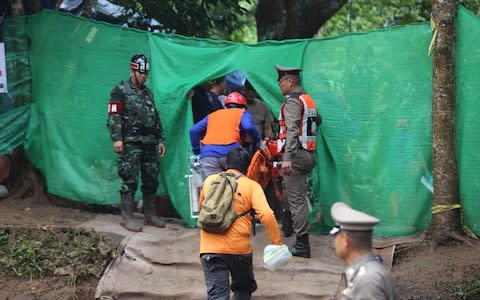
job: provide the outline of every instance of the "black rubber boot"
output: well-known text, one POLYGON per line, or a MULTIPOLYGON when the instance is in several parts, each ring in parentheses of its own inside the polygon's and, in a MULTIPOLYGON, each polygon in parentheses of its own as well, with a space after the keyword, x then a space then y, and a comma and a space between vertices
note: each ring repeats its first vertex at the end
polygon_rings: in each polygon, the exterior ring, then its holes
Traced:
POLYGON ((305 235, 298 236, 294 245, 290 250, 292 256, 296 256, 306 258, 310 258, 311 256, 310 251, 309 238, 308 234, 303 234, 305 235))
POLYGON ((250 300, 251 298, 251 293, 247 291, 235 291, 233 294, 233 299, 236 300, 250 300))
POLYGON ((138 232, 142 231, 142 227, 141 225, 136 223, 133 218, 134 204, 134 199, 132 195, 122 194, 121 197, 121 210, 122 220, 119 224, 129 231, 138 232))
POLYGON ((161 228, 165 228, 165 223, 161 218, 156 215, 157 214, 156 209, 156 202, 157 198, 155 194, 146 194, 148 195, 144 195, 143 203, 144 207, 144 224, 161 228))
POLYGON ((293 225, 290 211, 283 211, 283 216, 281 229, 283 233, 284 237, 290 237, 293 233, 293 225))

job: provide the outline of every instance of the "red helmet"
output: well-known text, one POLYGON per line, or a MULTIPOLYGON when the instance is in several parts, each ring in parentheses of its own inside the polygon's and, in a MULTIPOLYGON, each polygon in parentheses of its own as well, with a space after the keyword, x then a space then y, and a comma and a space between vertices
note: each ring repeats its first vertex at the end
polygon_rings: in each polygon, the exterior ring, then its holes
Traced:
POLYGON ((246 99, 241 93, 237 92, 233 92, 229 94, 225 100, 224 105, 226 106, 229 104, 233 104, 245 106, 247 105, 247 103, 246 99))

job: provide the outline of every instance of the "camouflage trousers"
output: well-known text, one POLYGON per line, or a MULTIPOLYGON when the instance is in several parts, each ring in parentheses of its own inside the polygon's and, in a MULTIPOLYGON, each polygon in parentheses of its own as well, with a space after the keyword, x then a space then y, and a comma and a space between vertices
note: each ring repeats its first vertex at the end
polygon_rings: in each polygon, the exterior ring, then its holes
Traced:
POLYGON ((143 194, 155 194, 158 186, 158 177, 159 169, 157 145, 153 144, 133 143, 124 143, 123 148, 123 152, 118 159, 118 174, 122 180, 120 191, 121 194, 135 195, 137 189, 139 177, 140 174, 142 183, 141 189, 143 194))

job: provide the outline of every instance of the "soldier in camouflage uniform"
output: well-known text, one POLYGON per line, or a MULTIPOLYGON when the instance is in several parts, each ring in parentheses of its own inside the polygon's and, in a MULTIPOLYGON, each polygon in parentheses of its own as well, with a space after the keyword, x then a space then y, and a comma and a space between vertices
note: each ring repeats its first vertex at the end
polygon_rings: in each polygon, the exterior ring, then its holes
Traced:
POLYGON ((120 191, 121 201, 122 226, 131 231, 137 232, 142 230, 142 226, 135 223, 133 218, 134 204, 134 196, 137 189, 139 174, 141 174, 145 221, 144 224, 160 227, 165 227, 165 222, 156 215, 156 192, 158 185, 159 164, 157 158, 157 154, 164 155, 165 151, 163 128, 156 108, 151 90, 144 85, 148 75, 149 65, 147 57, 142 54, 137 54, 132 57, 130 64, 130 79, 121 81, 113 87, 108 108, 109 115, 107 124, 113 143, 113 150, 119 154, 118 163, 118 173, 122 180, 120 191))

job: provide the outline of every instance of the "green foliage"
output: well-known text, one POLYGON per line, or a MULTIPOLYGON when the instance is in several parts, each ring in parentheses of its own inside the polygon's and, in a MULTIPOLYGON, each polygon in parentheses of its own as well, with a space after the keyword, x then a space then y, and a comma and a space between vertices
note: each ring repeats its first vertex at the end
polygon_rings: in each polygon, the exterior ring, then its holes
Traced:
MULTIPOLYGON (((398 25, 402 25, 411 23, 429 21, 431 12, 431 0, 427 0, 423 1, 419 0, 350 0, 340 11, 323 25, 318 34, 320 36, 329 36, 336 35, 347 32, 362 32, 398 25)), ((456 1, 478 15, 480 12, 480 2, 475 0, 456 1)))
POLYGON ((3 277, 5 272, 4 273, 4 268, 1 266, 4 266, 6 262, 6 255, 8 247, 8 233, 6 230, 2 229, 0 229, 0 277, 3 277))
POLYGON ((447 291, 449 296, 453 297, 453 299, 471 300, 475 299, 479 299, 480 293, 480 278, 469 278, 457 283, 458 282, 450 282, 444 283, 439 285, 442 289, 447 291))
POLYGON ((7 246, 8 238, 8 232, 4 229, 0 229, 0 250, 1 252, 3 248, 7 246))
POLYGON ((34 277, 36 273, 41 276, 45 274, 49 267, 51 267, 51 262, 45 254, 46 253, 42 253, 42 241, 34 241, 27 239, 24 235, 20 235, 17 240, 16 246, 11 253, 11 259, 9 263, 11 267, 16 274, 21 277, 34 277))
POLYGON ((142 29, 148 29, 148 24, 136 21, 148 18, 153 18, 159 21, 162 25, 160 31, 167 33, 176 33, 188 36, 201 37, 215 37, 228 38, 231 33, 243 28, 247 21, 251 23, 251 18, 245 18, 249 13, 251 17, 251 10, 254 0, 244 0, 240 1, 232 0, 194 0, 186 1, 164 0, 115 0, 114 2, 127 8, 127 12, 123 19, 131 26, 142 29), (141 18, 132 18, 135 14, 139 14, 141 18))
POLYGON ((0 274, 5 274, 12 270, 18 277, 25 278, 40 278, 55 275, 65 275, 69 284, 75 284, 81 279, 89 275, 99 278, 103 272, 104 268, 115 255, 115 251, 105 244, 102 238, 93 232, 82 231, 78 231, 71 229, 64 229, 57 231, 44 230, 35 232, 20 232, 2 229, 0 235, 0 274))
POLYGON ((244 43, 255 43, 257 40, 256 26, 255 25, 256 23, 254 15, 256 6, 254 2, 257 1, 246 1, 244 0, 239 3, 246 9, 246 13, 238 16, 238 27, 231 32, 220 31, 215 28, 212 29, 209 35, 210 38, 218 39, 227 40, 244 43))
MULTIPOLYGON (((202 37, 235 41, 239 42, 252 43, 256 42, 256 32, 255 11, 258 0, 188 0, 184 1, 172 0, 113 0, 112 2, 119 4, 127 8, 126 12, 121 21, 133 27, 145 30, 153 30, 145 20, 151 18, 158 20, 162 25, 155 29, 165 33, 176 33, 188 36, 202 37)), ((397 25, 428 21, 431 13, 431 0, 350 0, 347 4, 323 25, 317 36, 330 36, 348 32, 362 32, 397 25)), ((459 0, 458 4, 463 5, 476 14, 480 14, 480 2, 476 0, 459 0)))

